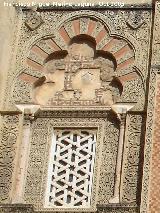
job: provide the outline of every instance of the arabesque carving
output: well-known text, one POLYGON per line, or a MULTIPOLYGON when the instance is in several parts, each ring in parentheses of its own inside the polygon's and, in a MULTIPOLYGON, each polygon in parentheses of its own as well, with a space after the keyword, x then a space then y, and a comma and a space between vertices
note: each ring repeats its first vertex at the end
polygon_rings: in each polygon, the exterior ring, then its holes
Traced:
POLYGON ((34 30, 38 28, 39 26, 40 28, 40 26, 43 22, 43 21, 39 14, 37 13, 39 12, 32 12, 34 11, 30 12, 26 21, 25 22, 26 26, 31 30, 34 30))
MULTIPOLYGON (((117 62, 117 70, 118 78, 121 77, 120 82, 123 86, 124 90, 119 100, 119 91, 115 86, 111 93, 113 93, 112 98, 115 104, 114 96, 118 97, 118 101, 124 101, 126 93, 130 94, 130 91, 137 91, 137 86, 136 82, 134 87, 131 80, 138 80, 138 85, 145 84, 148 52, 149 39, 150 11, 143 11, 142 13, 145 23, 136 30, 130 29, 126 24, 126 20, 128 19, 129 11, 124 12, 124 13, 112 11, 103 11, 99 12, 91 11, 76 11, 72 12, 66 11, 57 12, 59 11, 45 12, 40 11, 39 14, 44 21, 43 28, 39 27, 36 31, 31 31, 24 25, 21 30, 21 34, 19 39, 16 63, 16 68, 11 69, 11 73, 9 73, 6 94, 8 98, 4 106, 11 107, 14 102, 33 102, 33 93, 32 88, 34 83, 40 78, 45 75, 43 71, 45 59, 54 52, 64 50, 68 51, 68 45, 73 37, 83 34, 93 37, 96 41, 96 50, 103 50, 112 54, 115 58, 117 62), (135 74, 132 68, 135 63, 139 73, 135 74), (14 95, 10 92, 11 84, 14 95), (25 99, 24 91, 28 91, 25 99), (18 76, 20 84, 16 81, 18 76), (141 63, 142 59, 146 63, 141 63), (28 56, 27 65, 26 63, 26 59, 28 56), (128 83, 127 87, 124 85, 128 83)), ((145 85, 136 95, 138 94, 136 110, 140 109, 143 110, 145 98, 144 95, 145 85)), ((25 21, 30 11, 23 11, 23 21, 25 21)), ((82 94, 77 90, 75 95, 76 101, 82 94)), ((136 101, 131 99, 136 96, 130 95, 127 103, 136 101)), ((58 98, 61 94, 57 94, 58 98)), ((110 93, 107 88, 107 93, 110 93)), ((78 100, 76 105, 79 105, 78 100)))
POLYGON ((0 202, 3 203, 9 203, 11 198, 10 199, 10 194, 12 186, 12 177, 14 170, 14 163, 16 152, 16 144, 18 135, 18 131, 19 117, 18 115, 6 115, 2 116, 2 124, 0 146, 0 202))
MULTIPOLYGON (((35 19, 29 20, 26 28, 29 11, 23 11, 23 22, 17 48, 17 54, 15 60, 15 66, 12 66, 8 74, 6 92, 6 108, 10 107, 13 111, 13 104, 22 103, 30 103, 39 104, 42 109, 35 116, 29 115, 25 116, 25 119, 31 118, 32 126, 32 132, 30 152, 25 188, 24 199, 26 203, 33 204, 35 210, 29 207, 18 209, 13 209, 9 207, 7 211, 28 212, 44 212, 49 210, 44 209, 44 201, 46 185, 48 162, 48 156, 52 132, 53 127, 60 128, 94 128, 98 129, 98 137, 97 144, 94 182, 91 200, 91 207, 86 212, 139 212, 138 207, 109 207, 99 208, 95 206, 98 204, 107 204, 114 193, 116 163, 120 126, 115 115, 112 117, 111 111, 113 104, 126 102, 133 103, 135 111, 143 111, 145 104, 145 92, 148 73, 149 41, 151 17, 150 11, 143 11, 143 14, 138 13, 138 22, 136 18, 137 11, 123 10, 96 11, 86 10, 78 11, 40 11, 39 16, 45 21, 41 27, 38 19, 34 24, 35 19)), ((122 200, 128 203, 136 200, 137 191, 136 190, 138 178, 138 164, 140 147, 140 143, 142 119, 141 112, 134 115, 129 115, 132 124, 126 125, 128 133, 131 139, 128 141, 127 154, 132 157, 124 162, 124 179, 122 189, 123 193, 122 200), (136 138, 136 143, 135 145, 132 140, 136 138), (136 164, 135 169, 129 169, 136 164), (134 175, 131 178, 130 173, 134 175)), ((15 122, 11 121, 12 127, 5 127, 4 142, 8 141, 11 133, 13 146, 8 146, 4 143, 5 151, 2 153, 12 153, 9 155, 14 155, 14 145, 18 134, 16 117, 15 122)), ((3 202, 8 202, 8 195, 11 183, 9 181, 12 171, 12 163, 4 167, 9 175, 8 179, 3 178, 6 188, 1 191, 4 192, 3 202)), ((72 208, 71 212, 84 212, 87 208, 72 208)), ((144 195, 144 201, 143 208, 145 209, 147 197, 144 195)), ((150 117, 148 129, 152 123, 152 119, 150 117)), ((59 208, 56 212, 64 211, 64 208, 59 208)), ((144 167, 146 174, 148 171, 148 166, 144 167)), ((155 76, 152 76, 151 82, 155 81, 155 76)), ((148 132, 150 139, 152 133, 148 132)), ((143 179, 147 181, 147 175, 143 179)), ((143 194, 148 190, 144 189, 143 194)), ((151 88, 151 93, 155 91, 151 88)))
MULTIPOLYGON (((110 106, 114 103, 123 101, 125 99, 129 102, 134 102, 132 94, 127 100, 125 96, 130 92, 127 90, 138 91, 133 86, 129 88, 125 86, 133 81, 138 81, 141 86, 142 82, 140 75, 133 69, 134 61, 134 52, 132 47, 126 41, 115 36, 110 36, 108 29, 98 20, 90 18, 85 18, 86 23, 81 20, 85 19, 82 17, 69 20, 62 25, 57 30, 57 35, 53 36, 49 36, 36 42, 32 47, 28 56, 27 63, 32 70, 34 75, 35 70, 40 71, 45 74, 37 80, 34 76, 24 72, 17 77, 26 83, 33 85, 33 92, 30 87, 31 100, 43 106, 76 106, 110 106), (127 72, 123 73, 125 69, 127 72)), ((143 87, 137 93, 143 93, 143 87)))
POLYGON ((141 115, 134 115, 130 114, 127 118, 127 126, 125 143, 124 152, 125 152, 124 156, 124 167, 122 185, 122 202, 126 203, 124 202, 130 203, 134 202, 138 204, 140 201, 141 184, 142 168, 143 164, 142 166, 143 157, 142 152, 144 144, 144 140, 141 139, 144 138, 145 130, 144 121, 145 123, 145 119, 146 118, 141 115))
POLYGON ((129 14, 128 18, 127 23, 130 27, 136 30, 137 29, 140 27, 141 27, 141 26, 144 22, 144 21, 141 11, 131 11, 129 14))
MULTIPOLYGON (((96 157, 95 161, 94 174, 94 178, 92 188, 91 207, 87 209, 90 211, 93 210, 95 211, 98 197, 99 178, 99 174, 101 162, 101 157, 100 153, 102 152, 103 146, 103 141, 102 132, 104 131, 104 127, 107 120, 103 119, 87 118, 89 119, 81 118, 71 118, 65 119, 61 118, 57 119, 53 118, 48 119, 42 118, 37 118, 34 124, 33 129, 31 145, 31 150, 29 160, 29 165, 27 175, 27 180, 25 190, 25 197, 26 203, 34 204, 37 209, 45 211, 44 206, 44 199, 46 191, 46 185, 48 169, 48 159, 49 161, 48 155, 50 148, 50 141, 52 137, 53 128, 63 128, 67 127, 72 128, 89 128, 87 127, 94 128, 98 128, 97 137, 96 157), (37 140, 39 141, 37 144, 37 140), (36 204, 35 202, 36 199, 36 204)), ((75 207, 70 209, 77 211, 82 210, 86 207, 82 207, 78 210, 75 207)), ((112 166, 111 159, 107 162, 112 166)), ((59 207, 57 211, 64 208, 59 207)), ((101 187, 105 187, 102 184, 101 187)))

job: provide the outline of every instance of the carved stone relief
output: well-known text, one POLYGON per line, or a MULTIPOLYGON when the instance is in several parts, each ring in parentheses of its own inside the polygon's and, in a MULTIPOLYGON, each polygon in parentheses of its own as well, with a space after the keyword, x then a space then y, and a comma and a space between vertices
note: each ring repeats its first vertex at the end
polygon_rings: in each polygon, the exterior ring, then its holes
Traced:
MULTIPOLYGON (((103 156, 103 161, 101 167, 99 191, 98 192, 98 199, 97 204, 101 204, 108 203, 112 196, 113 196, 114 186, 115 171, 116 165, 116 159, 118 147, 119 133, 119 125, 117 121, 114 122, 108 121, 104 132, 105 133, 104 140, 102 156, 103 156)), ((112 120, 114 118, 110 117, 109 120, 111 119, 112 120)))
POLYGON ((129 114, 127 118, 127 123, 125 140, 124 155, 123 171, 122 190, 122 201, 125 203, 135 203, 139 204, 140 200, 141 186, 142 168, 143 156, 144 140, 141 139, 144 138, 145 130, 145 120, 142 115, 135 115, 129 114))
POLYGON ((18 128, 19 120, 19 116, 15 115, 11 116, 7 115, 3 116, 2 117, 2 124, 0 146, 0 202, 3 203, 9 203, 10 201, 10 195, 12 184, 12 177, 14 170, 14 163, 16 152, 16 143, 18 135, 18 128))
MULTIPOLYGON (((144 77, 141 76, 141 72, 133 70, 134 60, 136 61, 137 49, 135 54, 132 45, 137 45, 137 43, 132 36, 128 37, 127 31, 125 28, 126 34, 122 36, 124 37, 119 39, 120 31, 117 31, 117 36, 111 36, 109 31, 114 28, 114 24, 116 24, 113 20, 113 14, 109 12, 105 14, 90 11, 87 13, 89 17, 85 15, 86 13, 82 11, 78 13, 76 11, 72 13, 63 12, 63 13, 55 12, 54 19, 50 17, 54 15, 49 12, 40 13, 45 22, 42 27, 46 28, 46 36, 40 26, 34 33, 27 31, 24 26, 24 33, 22 33, 22 39, 27 35, 31 37, 30 44, 31 47, 26 64, 24 56, 22 61, 21 68, 25 66, 26 71, 22 73, 19 71, 19 77, 17 77, 31 86, 24 86, 30 95, 30 102, 36 101, 35 103, 40 101, 42 105, 58 106, 62 104, 63 106, 78 105, 109 105, 116 102, 124 102, 126 94, 130 94, 130 91, 134 90, 137 91, 136 87, 131 85, 132 81, 139 81, 138 85, 143 88, 139 90, 139 97, 143 96, 145 87, 141 86, 144 84, 144 77), (83 31, 83 35, 89 36, 94 39, 97 45, 87 50, 93 55, 92 51, 97 52, 98 50, 102 50, 108 55, 114 56, 108 59, 114 63, 114 83, 117 82, 113 88, 111 80, 109 87, 105 85, 102 86, 103 82, 100 76, 100 71, 101 67, 97 65, 95 56, 90 57, 96 65, 93 66, 89 59, 84 55, 83 48, 87 49, 84 43, 79 40, 84 45, 76 43, 78 41, 72 43, 73 38, 80 36, 83 31), (95 73, 93 77, 99 76, 96 79, 98 84, 102 85, 97 87, 99 88, 89 89, 90 93, 94 95, 93 99, 83 99, 84 96, 76 83, 77 79, 82 81, 83 84, 90 85, 89 80, 86 84, 86 78, 91 80, 92 83, 91 74, 95 73), (58 67, 52 74, 46 73, 46 68, 50 72, 48 67, 53 66, 54 61, 57 63, 55 58, 50 57, 55 54, 59 54, 61 56, 58 61, 63 61, 64 66, 58 67), (68 80, 67 78, 70 78, 75 82, 71 87, 77 86, 71 91, 61 91, 66 89, 64 85, 68 80), (48 26, 49 23, 57 30, 55 34, 47 34, 48 26), (73 55, 74 49, 78 48, 79 53, 80 57, 73 60, 73 55), (74 75, 69 74, 69 77, 66 77, 68 72, 67 69, 74 69, 78 65, 78 71, 74 71, 74 75), (38 80, 34 78, 35 73, 39 73, 39 70, 44 78, 38 80), (57 91, 54 80, 58 82, 62 89, 57 91), (59 25, 57 25, 56 19, 60 17, 63 18, 59 25), (106 22, 105 26, 99 19, 103 17, 106 22), (86 60, 88 60, 86 65, 83 68, 81 64, 86 60), (125 41, 125 36, 127 40, 131 39, 131 45, 125 41), (43 38, 37 37, 38 30, 40 35, 44 35, 43 38), (60 80, 56 79, 57 74, 62 76, 60 80), (64 57, 63 52, 66 51, 66 56, 64 57), (47 21, 53 19, 52 23, 47 21), (95 18, 91 17, 95 14, 95 18), (46 97, 46 92, 49 97, 46 97), (35 83, 36 87, 32 85, 35 83), (57 71, 60 68, 61 71, 57 71), (57 105, 57 99, 59 103, 57 105), (32 92, 32 87, 34 88, 32 92)), ((135 109, 137 110, 144 107, 144 97, 138 99, 138 104, 135 109)), ((128 14, 122 13, 121 16, 122 24, 128 14)), ((134 102, 132 94, 126 101, 134 102)), ((149 25, 149 18, 143 27, 144 29, 149 25)), ((106 64, 102 64, 102 68, 104 65, 108 70, 107 59, 106 64)), ((14 89, 14 93, 19 93, 21 97, 20 91, 14 89)), ((121 15, 117 14, 116 20, 121 15)), ((132 29, 127 30, 132 34, 132 29)), ((86 38, 86 43, 89 41, 86 38)), ((15 85, 17 85, 15 78, 15 85)), ((15 101, 14 97, 12 100, 15 101)), ((142 31, 140 26, 140 31, 142 31)))
POLYGON ((138 213, 139 211, 138 207, 135 207, 131 205, 125 204, 117 204, 119 205, 114 204, 110 205, 105 205, 105 204, 103 205, 98 205, 98 209, 97 212, 100 213, 100 212, 105 213, 111 213, 109 212, 114 213, 120 213, 118 212, 123 213, 129 213, 127 212, 132 213, 138 213))
POLYGON ((34 30, 38 28, 43 22, 42 18, 41 18, 39 14, 38 16, 38 12, 30 12, 28 15, 28 17, 26 21, 25 22, 26 26, 31 30, 34 30))
MULTIPOLYGON (((49 61, 47 61, 44 67, 44 71, 46 76, 47 77, 39 79, 39 81, 35 82, 34 93, 34 98, 35 102, 41 105, 48 105, 52 106, 61 105, 79 105, 108 105, 108 106, 113 104, 113 98, 114 94, 110 85, 113 80, 114 75, 114 62, 110 59, 108 55, 104 53, 104 57, 101 56, 100 53, 96 53, 92 43, 87 41, 83 39, 79 39, 77 43, 73 42, 69 47, 67 55, 67 53, 61 56, 62 52, 61 51, 54 55, 52 57, 49 61)), ((117 83, 118 88, 119 83, 117 83)), ((116 99, 114 96, 114 100, 116 99)))
MULTIPOLYGON (((1 213, 48 213, 48 211, 38 211, 34 209, 32 205, 21 204, 17 204, 15 205, 2 205, 2 208, 0 210, 1 213)), ((127 206, 128 205, 123 205, 121 206, 110 206, 98 207, 98 210, 96 211, 87 211, 87 213, 101 213, 99 212, 108 213, 110 212, 115 213, 138 213, 139 211, 137 207, 127 206)), ((60 213, 60 211, 55 211, 54 209, 54 213, 60 213)), ((62 211, 65 213, 70 213, 70 211, 62 211)), ((79 211, 79 213, 84 213, 84 211, 79 211)), ((77 213, 76 211, 72 211, 73 213, 77 213)))
POLYGON ((15 101, 15 103, 22 103, 27 102, 25 103, 30 102, 31 102, 31 89, 32 89, 31 85, 27 84, 27 83, 22 81, 21 79, 17 79, 16 84, 13 91, 13 97, 15 101))
POLYGON ((46 188, 46 183, 48 163, 48 154, 50 145, 49 144, 51 139, 53 127, 73 127, 79 126, 85 128, 92 127, 97 128, 99 125, 99 132, 97 137, 96 159, 94 173, 95 173, 93 187, 91 205, 91 209, 95 209, 97 203, 107 202, 105 194, 108 193, 108 200, 112 194, 112 188, 114 184, 114 178, 115 168, 112 164, 116 164, 116 157, 118 138, 119 131, 111 117, 111 121, 107 121, 106 119, 97 119, 93 118, 83 119, 63 119, 55 119, 51 118, 49 119, 41 118, 37 118, 34 124, 32 137, 30 158, 29 162, 29 166, 27 176, 27 182, 25 192, 25 199, 27 203, 33 204, 38 209, 42 209, 44 212, 44 199, 46 188), (103 161, 103 165, 101 165, 101 161, 100 154, 103 148, 103 153, 106 157, 106 161, 103 161), (102 135, 104 134, 110 139, 109 142, 106 138, 106 143, 104 143, 102 149, 102 135), (99 176, 100 168, 100 164, 103 168, 108 167, 105 171, 101 170, 100 178, 99 176), (104 181, 104 177, 106 176, 106 171, 107 173, 108 181, 104 181), (108 172, 111 168, 113 172, 108 172), (105 150, 109 150, 107 154, 105 150), (101 190, 105 191, 103 194, 101 190), (104 130, 104 128, 107 123, 107 125, 104 130))
POLYGON ((11 204, 13 205, 5 204, 7 205, 2 205, 0 209, 0 213, 34 213, 33 207, 31 205, 19 204, 11 204))
MULTIPOLYGON (((106 204, 113 195, 114 180, 119 133, 119 126, 115 117, 111 118, 106 112, 97 110, 103 107, 107 107, 119 102, 134 102, 136 105, 134 111, 143 111, 145 104, 145 91, 147 75, 150 21, 150 12, 143 12, 143 21, 139 13, 139 19, 135 21, 135 14, 127 11, 109 11, 105 12, 85 11, 76 11, 72 12, 66 11, 44 11, 39 14, 45 22, 41 27, 39 21, 35 23, 29 23, 33 20, 26 20, 28 11, 24 11, 23 16, 22 33, 19 41, 15 67, 12 67, 8 77, 8 86, 6 90, 6 95, 8 99, 7 107, 13 108, 13 103, 29 103, 33 102, 42 106, 55 107, 65 107, 69 110, 68 114, 64 111, 52 111, 40 112, 41 118, 37 118, 33 123, 33 131, 32 135, 30 156, 25 191, 25 201, 29 204, 34 204, 36 211, 40 211, 44 212, 44 197, 48 160, 47 160, 51 130, 54 126, 59 127, 82 127, 98 127, 102 131, 99 134, 99 140, 104 142, 97 146, 104 160, 102 163, 98 154, 99 161, 95 168, 96 176, 94 182, 94 186, 92 198, 92 208, 89 210, 96 211, 96 204, 106 204), (83 107, 87 108, 92 107, 98 111, 94 112, 83 111, 73 112, 70 110, 72 106, 79 109, 83 107), (67 117, 74 117, 73 119, 67 117), (83 117, 82 119, 76 117, 83 117)), ((139 113, 138 115, 129 115, 128 136, 131 138, 127 142, 126 152, 128 157, 124 164, 123 197, 123 201, 128 202, 137 201, 136 194, 137 179, 140 144, 142 117, 139 113), (132 143, 136 139, 136 143, 132 143)), ((137 207, 126 209, 98 209, 98 212, 138 212, 137 207)), ((18 134, 15 123, 11 122, 13 125, 13 130, 18 134)), ((3 198, 4 202, 7 201, 8 190, 3 198)), ((7 191, 10 183, 5 181, 7 191)), ((6 150, 13 151, 7 145, 6 150)), ((34 211, 29 209, 25 211, 32 212, 34 211)), ((17 140, 14 137, 13 143, 17 140)), ((6 127, 6 131, 11 132, 6 127)), ((21 212, 22 210, 14 210, 21 212)))
POLYGON ((131 11, 128 17, 127 23, 130 27, 134 29, 138 29, 144 22, 143 17, 141 11, 131 11))

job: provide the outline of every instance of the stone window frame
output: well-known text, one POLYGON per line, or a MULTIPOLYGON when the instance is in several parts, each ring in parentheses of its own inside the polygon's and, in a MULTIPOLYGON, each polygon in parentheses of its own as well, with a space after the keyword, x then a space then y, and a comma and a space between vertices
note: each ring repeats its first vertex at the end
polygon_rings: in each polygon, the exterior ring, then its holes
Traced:
POLYGON ((49 118, 48 121, 47 125, 46 130, 48 133, 48 135, 46 143, 46 149, 44 158, 44 163, 43 170, 42 179, 40 187, 40 193, 38 196, 38 202, 34 206, 36 210, 43 211, 52 211, 56 212, 60 211, 67 212, 65 211, 86 212, 94 212, 98 209, 96 207, 98 199, 99 182, 100 178, 101 160, 102 156, 103 142, 104 131, 106 123, 106 119, 100 118, 81 118, 83 119, 77 118, 59 118, 61 119, 53 118, 49 118), (75 128, 87 128, 85 129, 92 128, 97 129, 97 137, 96 152, 95 156, 94 173, 94 177, 92 189, 91 202, 91 207, 89 208, 54 208, 45 208, 45 197, 46 189, 47 185, 48 171, 49 153, 52 140, 53 130, 55 128, 66 128, 64 127, 75 128), (58 121, 56 120, 62 120, 60 121, 56 122, 58 121))

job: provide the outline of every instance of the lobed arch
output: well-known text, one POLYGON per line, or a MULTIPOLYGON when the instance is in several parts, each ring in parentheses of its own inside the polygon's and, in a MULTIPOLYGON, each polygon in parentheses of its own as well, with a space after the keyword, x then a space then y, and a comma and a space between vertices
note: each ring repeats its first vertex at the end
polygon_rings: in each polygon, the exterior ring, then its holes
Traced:
MULTIPOLYGON (((137 57, 135 49, 128 37, 123 39, 121 36, 111 33, 111 32, 104 22, 96 17, 81 15, 83 16, 77 17, 72 17, 61 23, 59 25, 55 30, 55 34, 47 35, 43 34, 42 38, 35 39, 31 38, 32 42, 29 49, 27 58, 25 62, 25 66, 28 71, 19 73, 18 79, 31 85, 34 90, 36 84, 40 85, 44 83, 44 82, 51 83, 49 79, 41 77, 45 75, 45 66, 48 60, 53 60, 57 53, 61 59, 67 56, 70 45, 77 40, 85 39, 92 42, 94 46, 96 54, 93 59, 97 60, 96 59, 97 55, 103 55, 104 59, 106 56, 110 58, 114 65, 115 76, 113 84, 116 83, 122 96, 127 92, 123 89, 128 82, 135 81, 141 79, 143 83, 143 76, 139 70, 135 68, 137 57)), ((128 89, 128 86, 125 88, 128 89)))
POLYGON ((56 36, 54 37, 43 38, 37 42, 31 47, 30 52, 27 59, 27 64, 35 69, 42 69, 43 63, 47 56, 51 54, 52 52, 67 49, 69 44, 74 37, 81 35, 89 36, 93 38, 95 40, 96 44, 96 50, 101 50, 109 52, 114 56, 117 62, 117 69, 121 69, 126 67, 134 63, 134 59, 135 59, 133 47, 125 40, 117 36, 110 36, 110 32, 109 31, 104 24, 89 17, 85 23, 81 24, 82 21, 81 21, 83 17, 80 18, 71 20, 72 21, 67 22, 58 29, 57 32, 56 36), (36 55, 36 59, 35 61, 35 57, 36 55))

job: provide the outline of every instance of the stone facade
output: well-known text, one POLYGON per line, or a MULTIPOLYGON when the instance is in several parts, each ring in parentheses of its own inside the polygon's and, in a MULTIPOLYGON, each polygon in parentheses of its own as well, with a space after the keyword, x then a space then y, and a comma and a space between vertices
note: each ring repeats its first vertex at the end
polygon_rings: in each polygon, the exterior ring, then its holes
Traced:
POLYGON ((69 6, 62 5, 56 6, 46 1, 42 1, 31 7, 31 1, 25 6, 25 1, 23 0, 20 7, 16 1, 13 6, 10 1, 1 3, 0 27, 0 42, 1 46, 0 59, 0 92, 1 96, 0 113, 0 212, 26 212, 30 213, 63 212, 80 212, 151 213, 160 213, 158 202, 159 195, 158 191, 159 181, 159 155, 158 151, 159 131, 159 43, 159 37, 160 1, 127 1, 121 2, 113 1, 103 2, 92 1, 88 4, 83 1, 76 2, 72 1, 69 6))

